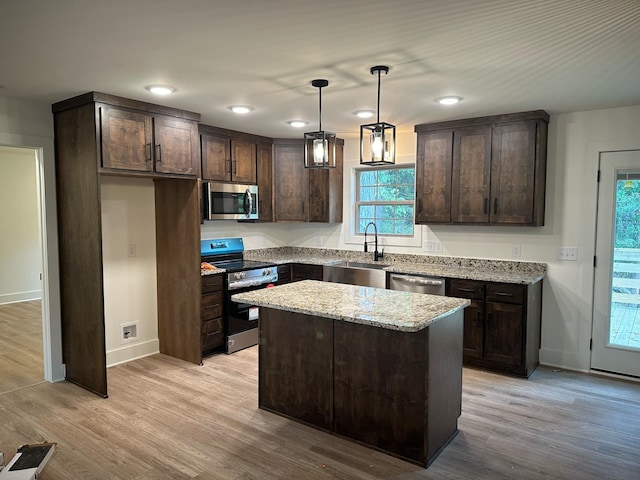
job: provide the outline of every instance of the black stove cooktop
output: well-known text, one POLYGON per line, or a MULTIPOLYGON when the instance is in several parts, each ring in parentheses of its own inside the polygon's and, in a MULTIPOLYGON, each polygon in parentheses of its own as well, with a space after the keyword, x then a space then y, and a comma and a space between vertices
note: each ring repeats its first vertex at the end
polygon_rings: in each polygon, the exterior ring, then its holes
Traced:
POLYGON ((233 260, 217 261, 214 255, 213 257, 202 257, 202 261, 205 261, 219 268, 225 269, 230 272, 246 271, 248 270, 266 268, 275 266, 275 264, 271 262, 240 259, 233 260))

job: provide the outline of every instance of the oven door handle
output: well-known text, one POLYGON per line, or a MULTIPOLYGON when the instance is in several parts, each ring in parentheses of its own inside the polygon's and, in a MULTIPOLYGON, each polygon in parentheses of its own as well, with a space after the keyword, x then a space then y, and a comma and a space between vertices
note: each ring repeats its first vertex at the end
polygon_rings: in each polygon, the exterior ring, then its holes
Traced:
POLYGON ((244 194, 245 196, 244 205, 245 213, 246 217, 250 217, 253 207, 253 201, 252 196, 249 189, 247 188, 244 194))

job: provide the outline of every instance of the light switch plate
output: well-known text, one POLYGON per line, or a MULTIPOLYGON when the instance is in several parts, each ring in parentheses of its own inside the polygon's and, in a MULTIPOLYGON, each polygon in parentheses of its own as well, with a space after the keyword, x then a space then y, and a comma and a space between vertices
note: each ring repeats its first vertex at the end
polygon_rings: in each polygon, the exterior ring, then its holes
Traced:
POLYGON ((559 247, 557 250, 557 259, 567 261, 578 261, 578 247, 559 247))

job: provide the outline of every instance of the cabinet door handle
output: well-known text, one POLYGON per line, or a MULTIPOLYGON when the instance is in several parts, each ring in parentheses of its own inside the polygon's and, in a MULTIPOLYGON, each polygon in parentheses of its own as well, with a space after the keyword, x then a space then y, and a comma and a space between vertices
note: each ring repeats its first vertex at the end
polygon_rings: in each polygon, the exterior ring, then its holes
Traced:
POLYGON ((488 214, 488 198, 485 198, 484 201, 484 205, 483 210, 484 214, 488 214))
POLYGON ((151 143, 147 143, 146 145, 145 143, 145 149, 146 161, 149 162, 151 161, 151 143))
POLYGON ((419 199, 418 206, 418 212, 421 213, 422 213, 423 209, 423 200, 421 199, 419 199))
POLYGON ((231 172, 231 164, 232 160, 229 158, 225 163, 225 174, 230 174, 231 172))
POLYGON ((162 161, 162 157, 161 146, 162 145, 158 144, 156 146, 156 162, 158 162, 158 163, 162 161))
POLYGON ((492 213, 497 214, 497 208, 498 202, 498 198, 496 198, 498 197, 494 198, 494 209, 493 207, 494 212, 492 213))
POLYGON ((502 292, 495 292, 495 295, 498 296, 505 296, 512 297, 513 295, 512 293, 502 292))
POLYGON ((234 175, 237 174, 237 160, 233 160, 233 173, 234 175))
POLYGON ((477 313, 476 324, 476 326, 479 327, 481 326, 481 313, 479 310, 477 313))
POLYGON ((211 305, 205 306, 205 309, 212 309, 220 307, 220 304, 213 304, 215 305, 211 305))
POLYGON ((475 289, 467 288, 458 288, 459 291, 468 292, 475 292, 475 289))

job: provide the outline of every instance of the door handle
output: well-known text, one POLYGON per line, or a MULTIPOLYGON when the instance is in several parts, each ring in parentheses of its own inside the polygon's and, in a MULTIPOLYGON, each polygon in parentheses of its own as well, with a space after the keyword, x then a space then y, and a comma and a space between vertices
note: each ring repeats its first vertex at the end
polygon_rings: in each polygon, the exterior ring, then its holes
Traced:
POLYGON ((498 202, 498 198, 496 198, 498 197, 494 198, 494 206, 493 211, 494 209, 493 213, 496 214, 497 214, 497 208, 498 202))
POLYGON ((246 189, 245 194, 245 200, 244 204, 245 208, 245 214, 248 218, 250 216, 253 208, 253 201, 252 196, 249 189, 246 189))
POLYGON ((162 161, 162 155, 161 148, 161 144, 157 144, 156 147, 156 162, 158 163, 162 161))

